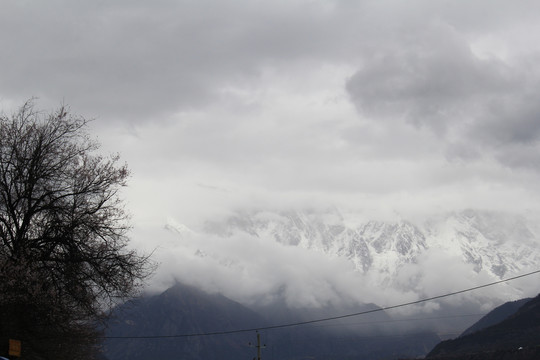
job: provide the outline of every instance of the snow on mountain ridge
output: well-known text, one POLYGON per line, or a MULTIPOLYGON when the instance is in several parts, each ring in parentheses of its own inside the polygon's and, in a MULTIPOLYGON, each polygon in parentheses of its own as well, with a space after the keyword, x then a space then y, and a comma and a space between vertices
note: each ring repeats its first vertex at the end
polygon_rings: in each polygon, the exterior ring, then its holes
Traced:
POLYGON ((456 244, 459 252, 466 262, 473 265, 476 272, 484 270, 489 272, 498 278, 502 278, 508 274, 516 274, 537 264, 540 257, 538 249, 539 237, 532 232, 524 217, 507 214, 467 210, 460 213, 455 213, 443 220, 430 226, 432 234, 430 238, 431 246, 447 248, 444 241, 456 244), (442 228, 447 231, 444 236, 441 232, 442 228))
POLYGON ((414 264, 421 255, 432 249, 439 250, 450 256, 460 257, 464 263, 472 265, 477 273, 484 271, 497 278, 529 269, 540 262, 539 237, 534 234, 524 217, 507 214, 483 211, 466 210, 440 216, 434 216, 419 226, 403 219, 395 222, 368 221, 352 227, 348 226, 339 212, 335 211, 327 214, 287 211, 289 212, 240 214, 231 217, 224 222, 208 222, 205 227, 206 232, 226 237, 232 236, 238 232, 243 232, 255 237, 269 239, 288 246, 296 246, 333 256, 344 257, 351 261, 359 272, 379 272, 388 283, 406 264, 414 264))

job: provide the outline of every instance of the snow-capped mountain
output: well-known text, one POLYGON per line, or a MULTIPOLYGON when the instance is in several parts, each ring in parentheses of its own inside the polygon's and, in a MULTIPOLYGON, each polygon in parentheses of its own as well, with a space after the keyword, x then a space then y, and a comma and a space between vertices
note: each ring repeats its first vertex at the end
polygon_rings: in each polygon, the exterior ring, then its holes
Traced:
POLYGON ((223 221, 205 223, 204 232, 227 238, 242 233, 258 238, 271 239, 284 245, 301 247, 336 257, 343 257, 349 259, 359 272, 384 274, 387 282, 406 265, 416 263, 419 257, 430 251, 436 250, 449 256, 461 258, 464 264, 471 264, 477 273, 482 271, 500 279, 534 268, 535 264, 540 264, 540 235, 535 228, 536 224, 525 216, 495 212, 468 210, 432 217, 420 223, 415 223, 402 219, 390 222, 382 221, 366 221, 352 222, 336 210, 327 213, 299 212, 264 212, 240 213, 223 221))

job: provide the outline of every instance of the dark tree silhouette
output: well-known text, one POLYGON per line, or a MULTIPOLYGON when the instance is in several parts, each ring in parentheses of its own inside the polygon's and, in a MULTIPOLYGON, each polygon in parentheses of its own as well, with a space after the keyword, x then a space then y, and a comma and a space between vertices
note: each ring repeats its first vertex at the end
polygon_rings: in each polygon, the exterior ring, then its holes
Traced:
POLYGON ((21 339, 24 359, 64 359, 91 358, 98 342, 96 326, 111 305, 118 301, 135 295, 142 281, 151 271, 149 259, 128 248, 129 217, 118 194, 129 175, 128 166, 119 164, 118 155, 106 157, 97 154, 100 145, 87 134, 88 121, 83 118, 71 115, 65 105, 49 115, 34 110, 33 101, 28 101, 12 116, 0 115, 0 335, 1 339, 0 354, 4 353, 8 338, 21 339))

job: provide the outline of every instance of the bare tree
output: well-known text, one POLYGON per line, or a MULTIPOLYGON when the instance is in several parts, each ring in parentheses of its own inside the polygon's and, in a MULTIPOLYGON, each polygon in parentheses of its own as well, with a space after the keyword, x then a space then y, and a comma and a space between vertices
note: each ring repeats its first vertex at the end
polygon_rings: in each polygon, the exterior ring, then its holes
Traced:
MULTIPOLYGON (((20 337, 31 358, 75 358, 76 350, 96 344, 95 324, 103 315, 103 310, 119 299, 134 296, 142 280, 152 272, 149 259, 128 248, 129 217, 118 194, 129 175, 128 166, 119 164, 118 155, 106 157, 97 154, 100 145, 91 139, 87 132, 87 119, 70 115, 65 105, 49 115, 34 110, 33 101, 28 101, 14 116, 0 116, 0 288, 1 340, 20 337)), ((87 358, 87 349, 80 355, 87 358)))

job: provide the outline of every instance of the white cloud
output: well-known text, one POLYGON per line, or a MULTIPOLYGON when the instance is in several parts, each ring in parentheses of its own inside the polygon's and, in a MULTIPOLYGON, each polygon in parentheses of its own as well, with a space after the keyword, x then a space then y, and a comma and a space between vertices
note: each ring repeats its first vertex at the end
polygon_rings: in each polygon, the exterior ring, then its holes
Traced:
MULTIPOLYGON (((539 208, 540 109, 537 100, 540 90, 538 27, 538 1, 491 1, 459 2, 416 0, 404 3, 396 0, 347 2, 341 1, 180 1, 79 3, 56 0, 43 4, 36 1, 6 1, 0 13, 0 39, 4 56, 0 58, 0 106, 10 110, 31 96, 39 97, 38 106, 48 109, 66 101, 74 112, 96 120, 90 124, 108 152, 120 152, 134 173, 126 193, 128 208, 133 212, 137 246, 161 249, 171 240, 159 229, 170 216, 190 226, 244 207, 323 208, 334 205, 371 216, 392 217, 399 213, 422 214, 469 207, 518 210, 539 208)), ((268 274, 241 256, 235 268, 219 274, 234 288, 236 276, 242 276, 248 289, 264 275, 270 277, 261 291, 283 284, 280 277, 301 278, 310 270, 319 276, 297 288, 300 297, 311 289, 332 284, 343 290, 358 278, 338 262, 324 262, 320 269, 311 266, 310 261, 323 261, 311 254, 291 254, 288 249, 257 243, 277 261, 286 264, 293 256, 302 258, 306 267, 268 274), (255 277, 241 271, 245 260, 255 277), (344 278, 331 274, 336 269, 345 273, 344 278)), ((222 268, 218 260, 175 250, 162 256, 205 281, 205 274, 222 268)), ((234 251, 255 246, 243 238, 230 251, 214 238, 202 242, 208 253, 219 249, 234 260, 234 251)), ((331 296, 323 297, 311 301, 332 301, 331 296)))

